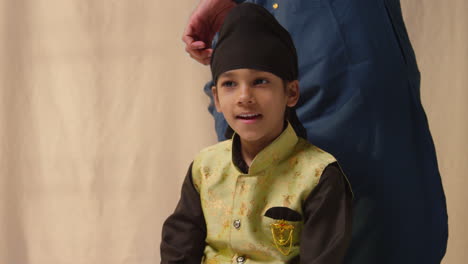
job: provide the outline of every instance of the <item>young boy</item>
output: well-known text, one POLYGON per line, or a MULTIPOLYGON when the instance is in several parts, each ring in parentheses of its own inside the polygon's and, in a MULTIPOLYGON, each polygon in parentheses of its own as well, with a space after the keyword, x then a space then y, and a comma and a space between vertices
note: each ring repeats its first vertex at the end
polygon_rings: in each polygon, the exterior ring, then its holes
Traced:
POLYGON ((328 264, 341 263, 347 248, 351 233, 351 190, 334 157, 298 137, 293 127, 300 128, 293 109, 299 98, 297 56, 293 43, 288 33, 267 10, 257 5, 245 3, 237 6, 228 14, 220 31, 219 39, 211 60, 211 69, 215 85, 212 89, 217 110, 223 114, 234 133, 231 139, 202 150, 190 167, 182 188, 181 198, 175 211, 166 221, 163 227, 161 249, 161 263, 318 263, 328 264))

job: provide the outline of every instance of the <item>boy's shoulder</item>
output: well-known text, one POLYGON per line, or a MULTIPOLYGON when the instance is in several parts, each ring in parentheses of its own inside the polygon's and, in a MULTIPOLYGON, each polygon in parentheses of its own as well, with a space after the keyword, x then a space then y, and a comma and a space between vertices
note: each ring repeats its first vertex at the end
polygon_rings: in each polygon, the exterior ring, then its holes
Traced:
POLYGON ((206 147, 199 152, 195 157, 192 164, 192 177, 195 188, 199 190, 203 180, 202 174, 203 176, 204 174, 206 179, 209 174, 214 163, 215 164, 225 166, 230 163, 232 155, 232 140, 229 139, 210 146, 206 147))
POLYGON ((195 156, 195 160, 196 160, 213 157, 215 156, 220 157, 220 156, 227 155, 227 157, 231 157, 232 147, 232 141, 233 140, 229 139, 228 140, 222 141, 210 146, 204 148, 195 156))
POLYGON ((331 154, 318 147, 306 140, 302 138, 299 138, 295 148, 294 155, 297 156, 302 156, 313 157, 314 159, 318 159, 326 163, 331 163, 336 161, 336 158, 331 154))

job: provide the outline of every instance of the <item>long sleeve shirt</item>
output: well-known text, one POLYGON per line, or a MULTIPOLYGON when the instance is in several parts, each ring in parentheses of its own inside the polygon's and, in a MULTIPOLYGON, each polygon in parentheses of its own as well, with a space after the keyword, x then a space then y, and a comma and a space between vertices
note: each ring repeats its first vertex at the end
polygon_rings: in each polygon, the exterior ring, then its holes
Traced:
MULTIPOLYGON (((303 222, 299 240, 300 246, 299 254, 287 263, 327 264, 342 263, 351 235, 352 193, 350 187, 337 162, 333 162, 326 167, 321 174, 319 182, 308 195, 302 205, 303 222)), ((199 192, 194 185, 191 164, 183 183, 179 202, 174 212, 166 221, 163 227, 161 249, 161 263, 165 264, 178 263, 201 263, 205 251, 207 235, 207 228, 199 192)), ((247 173, 249 168, 241 157, 239 140, 235 138, 232 153, 232 162, 242 173, 247 173)))

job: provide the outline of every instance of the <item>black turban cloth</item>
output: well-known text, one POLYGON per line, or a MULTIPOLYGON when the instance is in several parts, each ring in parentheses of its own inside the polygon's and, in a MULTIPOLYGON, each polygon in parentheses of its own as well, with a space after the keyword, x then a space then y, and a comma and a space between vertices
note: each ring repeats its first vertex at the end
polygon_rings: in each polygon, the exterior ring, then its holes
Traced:
POLYGON ((216 82, 220 74, 230 70, 245 68, 260 70, 272 73, 284 80, 291 81, 298 79, 298 61, 295 47, 292 38, 286 29, 282 27, 272 14, 260 5, 249 3, 244 3, 238 5, 232 9, 226 17, 224 23, 219 32, 219 37, 211 58, 211 69, 213 81, 216 82))
MULTIPOLYGON (((215 85, 220 74, 231 70, 240 69, 255 69, 272 73, 284 80, 289 81, 293 81, 298 79, 298 60, 296 50, 292 39, 288 31, 279 24, 272 14, 260 5, 249 3, 242 3, 233 8, 226 17, 223 24, 220 29, 217 43, 211 58, 211 69, 213 81, 215 85)), ((306 130, 299 121, 295 109, 287 107, 286 112, 286 118, 291 124, 298 135, 303 138, 307 138, 306 130)), ((225 134, 226 138, 231 138, 234 131, 228 126, 225 134)))

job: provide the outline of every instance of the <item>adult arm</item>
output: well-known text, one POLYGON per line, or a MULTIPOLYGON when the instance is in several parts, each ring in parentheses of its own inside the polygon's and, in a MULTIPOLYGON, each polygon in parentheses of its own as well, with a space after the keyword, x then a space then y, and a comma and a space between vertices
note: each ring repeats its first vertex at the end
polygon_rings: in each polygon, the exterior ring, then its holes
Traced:
POLYGON ((229 0, 201 0, 195 10, 190 17, 183 34, 182 39, 185 44, 185 50, 192 58, 201 63, 207 65, 210 63, 210 59, 212 52, 211 43, 216 32, 218 32, 223 22, 225 17, 230 10, 237 5, 235 1, 229 0))
POLYGON ((162 229, 161 256, 161 264, 172 264, 176 263, 193 264, 200 264, 202 259, 205 246, 206 230, 206 225, 201 205, 200 197, 198 192, 193 185, 192 176, 192 164, 190 166, 182 186, 180 199, 174 212, 165 222, 162 229))
POLYGON ((333 163, 326 167, 317 186, 314 189, 306 200, 304 206, 304 225, 301 236, 300 255, 300 263, 305 264, 342 264, 351 238, 352 208, 352 193, 348 183, 337 163, 333 163))

